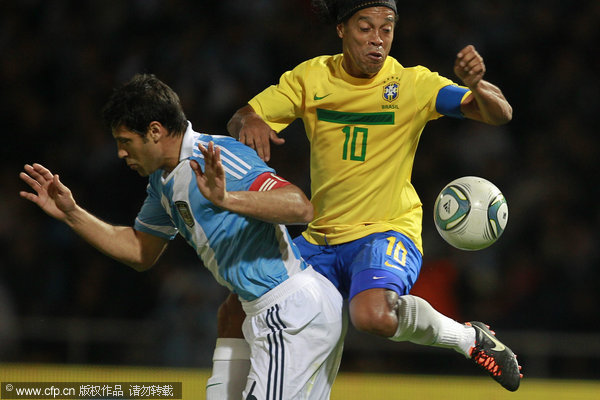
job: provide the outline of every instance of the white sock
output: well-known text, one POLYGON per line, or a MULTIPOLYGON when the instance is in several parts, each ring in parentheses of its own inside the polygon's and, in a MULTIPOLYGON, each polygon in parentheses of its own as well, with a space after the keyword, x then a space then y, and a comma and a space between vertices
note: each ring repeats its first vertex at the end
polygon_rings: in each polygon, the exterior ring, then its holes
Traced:
POLYGON ((240 400, 247 381, 250 368, 250 349, 248 344, 244 339, 230 338, 217 338, 213 359, 212 376, 208 379, 206 389, 206 400, 240 400))
POLYGON ((409 341, 413 343, 432 346, 450 348, 469 357, 470 349, 474 346, 475 340, 475 329, 457 322, 445 316, 434 309, 428 302, 421 298, 411 295, 399 296, 398 303, 398 327, 396 333, 390 339, 396 341, 409 341))

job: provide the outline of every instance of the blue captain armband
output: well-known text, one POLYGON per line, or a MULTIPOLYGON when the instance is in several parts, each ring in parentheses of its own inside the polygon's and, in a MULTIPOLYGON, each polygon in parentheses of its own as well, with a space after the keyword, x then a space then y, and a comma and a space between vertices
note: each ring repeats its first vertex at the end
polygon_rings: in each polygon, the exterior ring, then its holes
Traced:
POLYGON ((467 92, 470 92, 467 88, 455 85, 448 85, 439 90, 436 100, 436 110, 443 115, 461 119, 464 119, 464 116, 461 112, 460 108, 462 100, 467 92))

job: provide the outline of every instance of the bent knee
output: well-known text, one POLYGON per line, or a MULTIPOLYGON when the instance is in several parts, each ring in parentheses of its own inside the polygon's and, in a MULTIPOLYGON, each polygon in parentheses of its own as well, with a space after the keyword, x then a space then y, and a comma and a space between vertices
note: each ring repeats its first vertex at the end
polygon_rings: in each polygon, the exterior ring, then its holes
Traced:
POLYGON ((367 290, 356 295, 352 300, 350 304, 350 317, 353 325, 357 330, 385 337, 390 337, 394 335, 398 327, 397 304, 397 295, 393 296, 388 293, 378 293, 367 290))
POLYGON ((369 333, 384 337, 390 337, 394 335, 396 331, 398 323, 397 316, 386 314, 374 314, 356 313, 351 315, 352 323, 355 328, 360 331, 369 333))

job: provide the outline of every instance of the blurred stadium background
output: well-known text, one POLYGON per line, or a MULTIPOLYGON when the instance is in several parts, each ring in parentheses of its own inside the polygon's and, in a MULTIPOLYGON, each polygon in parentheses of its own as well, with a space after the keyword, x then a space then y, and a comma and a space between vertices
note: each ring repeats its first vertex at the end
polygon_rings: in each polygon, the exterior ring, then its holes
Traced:
MULTIPOLYGON (((226 122, 236 109, 294 65, 313 56, 340 52, 340 44, 333 28, 321 26, 311 14, 308 0, 206 0, 0 0, 0 111, 5 140, 1 147, 0 174, 4 186, 0 198, 0 379, 30 379, 55 371, 92 380, 101 372, 180 375, 197 386, 209 367, 215 335, 216 308, 227 295, 199 264, 192 250, 176 239, 157 266, 139 274, 102 256, 63 227, 17 196, 24 186, 18 177, 24 163, 41 162, 54 170, 73 191, 81 205, 113 223, 131 224, 144 198, 145 182, 118 160, 111 135, 101 124, 99 111, 113 88, 138 72, 154 73, 180 93, 187 115, 197 130, 224 135, 226 122)), ((514 108, 514 119, 509 125, 495 129, 471 122, 446 119, 431 122, 423 133, 412 179, 424 202, 424 267, 415 292, 457 320, 484 320, 517 352, 527 378, 512 399, 597 398, 600 354, 600 272, 597 149, 599 77, 600 2, 548 0, 542 3, 511 0, 467 0, 452 2, 434 0, 426 3, 402 2, 392 55, 406 66, 420 64, 451 78, 455 52, 472 42, 486 60, 487 79, 500 86, 514 108), (496 183, 508 200, 510 215, 506 233, 493 247, 473 254, 452 249, 437 235, 431 219, 434 197, 447 182, 462 175, 480 175, 496 183), (567 389, 581 397, 559 397, 567 389)), ((499 400, 506 394, 475 372, 469 363, 449 351, 397 344, 349 330, 340 377, 334 388, 335 398, 362 398, 358 386, 370 396, 414 398, 468 398, 478 393, 499 400)), ((294 123, 285 133, 287 144, 275 150, 271 164, 284 176, 309 192, 307 143, 300 123, 294 123)))

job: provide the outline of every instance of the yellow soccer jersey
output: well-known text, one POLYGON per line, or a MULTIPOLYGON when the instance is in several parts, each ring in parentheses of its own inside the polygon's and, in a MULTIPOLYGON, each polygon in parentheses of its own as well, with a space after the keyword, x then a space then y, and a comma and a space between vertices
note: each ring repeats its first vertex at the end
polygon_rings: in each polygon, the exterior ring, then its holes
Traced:
POLYGON ((405 68, 392 57, 388 57, 381 71, 372 79, 361 79, 350 76, 342 67, 342 54, 331 56, 322 56, 307 61, 282 75, 278 85, 270 86, 251 100, 248 104, 278 133, 297 118, 302 118, 311 147, 311 192, 315 215, 304 234, 305 238, 313 244, 340 244, 377 232, 396 230, 410 237, 422 253, 421 229, 422 221, 422 204, 411 182, 412 167, 420 135, 426 123, 441 116, 435 109, 438 90, 454 83, 422 66, 405 68))

